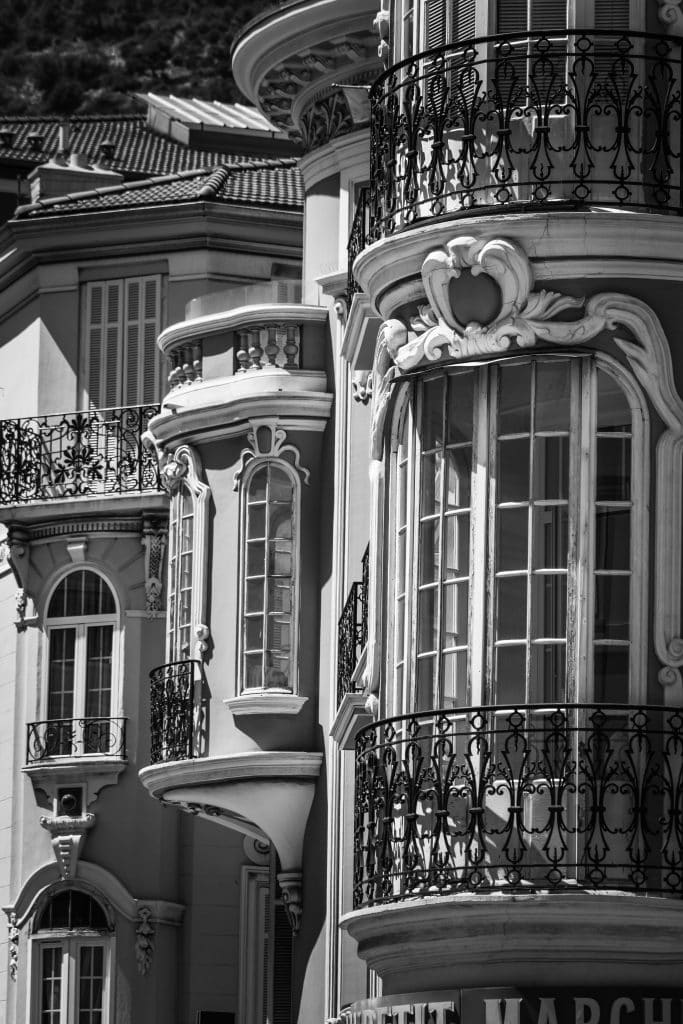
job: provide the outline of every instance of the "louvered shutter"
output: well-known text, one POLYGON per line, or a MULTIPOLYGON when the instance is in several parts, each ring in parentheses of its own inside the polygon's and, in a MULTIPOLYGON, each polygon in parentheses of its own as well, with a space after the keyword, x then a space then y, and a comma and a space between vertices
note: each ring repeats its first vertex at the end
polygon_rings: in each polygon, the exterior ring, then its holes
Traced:
POLYGON ((475 22, 476 6, 476 0, 455 0, 453 24, 453 40, 458 43, 466 42, 474 38, 476 34, 475 22))
POLYGON ((529 28, 531 32, 561 34, 567 27, 567 0, 530 0, 530 21, 529 28))
POLYGON ((496 13, 496 34, 506 34, 526 32, 528 27, 527 20, 527 0, 497 0, 496 13))
POLYGON ((101 389, 103 381, 103 367, 102 363, 103 355, 105 284, 94 283, 87 286, 86 291, 86 329, 85 333, 86 355, 88 370, 88 395, 89 407, 92 409, 101 407, 101 389))
POLYGON ((630 29, 630 0, 594 0, 594 28, 601 30, 620 32, 630 29))
POLYGON ((86 333, 89 407, 96 410, 118 405, 119 393, 121 330, 121 280, 106 282, 94 282, 87 285, 86 312, 86 333))
POLYGON ((427 0, 425 7, 425 21, 424 25, 425 33, 425 49, 429 50, 444 45, 447 40, 447 33, 446 17, 447 11, 446 0, 427 0))
POLYGON ((160 328, 160 310, 161 280, 158 274, 145 277, 126 279, 125 352, 125 364, 123 404, 129 406, 152 403, 158 399, 160 358, 156 343, 160 328))
POLYGON ((272 1016, 273 1024, 290 1024, 291 1018, 291 983, 292 961, 292 932, 285 910, 281 903, 277 902, 275 907, 273 973, 273 1011, 272 1016))
POLYGON ((111 281, 106 284, 106 303, 105 353, 103 362, 104 380, 100 390, 102 401, 100 408, 118 407, 120 400, 121 346, 122 333, 121 329, 122 305, 122 281, 111 281))

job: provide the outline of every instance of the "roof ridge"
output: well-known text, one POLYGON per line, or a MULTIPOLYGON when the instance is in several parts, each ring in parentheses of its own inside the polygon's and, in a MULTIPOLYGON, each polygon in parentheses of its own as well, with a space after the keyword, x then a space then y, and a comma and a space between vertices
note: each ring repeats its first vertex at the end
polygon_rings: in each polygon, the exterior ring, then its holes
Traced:
POLYGON ((0 124, 19 123, 35 123, 62 124, 66 122, 73 124, 80 122, 117 121, 146 121, 146 116, 143 112, 139 114, 115 114, 93 115, 20 115, 15 114, 9 115, 0 115, 0 124))

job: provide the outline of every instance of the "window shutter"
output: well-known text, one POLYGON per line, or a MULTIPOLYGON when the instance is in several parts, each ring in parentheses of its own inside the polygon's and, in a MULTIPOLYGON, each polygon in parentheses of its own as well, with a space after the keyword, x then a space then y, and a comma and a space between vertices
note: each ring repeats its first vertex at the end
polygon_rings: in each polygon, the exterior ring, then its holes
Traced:
POLYGON ((88 396, 90 408, 101 408, 101 389, 103 381, 103 369, 102 365, 103 349, 105 286, 100 283, 92 283, 87 286, 86 295, 86 324, 85 341, 87 348, 88 386, 88 396))
POLYGON ((476 34, 475 23, 476 0, 455 0, 454 15, 454 24, 453 37, 455 42, 462 43, 474 38, 476 34))
POLYGON ((120 398, 120 368, 122 297, 122 281, 112 281, 105 284, 106 294, 106 320, 104 354, 102 364, 103 380, 100 387, 101 401, 98 407, 105 408, 118 406, 120 398))
POLYGON ((527 0, 497 0, 496 21, 496 30, 498 34, 508 34, 527 31, 527 0))
POLYGON ((158 399, 158 388, 160 360, 156 342, 160 327, 160 277, 155 275, 148 277, 130 278, 125 280, 126 294, 125 339, 125 375, 122 402, 127 406, 150 404, 158 399))
POLYGON ((144 320, 143 343, 144 348, 142 365, 143 375, 140 399, 143 404, 153 403, 159 399, 162 357, 157 345, 157 338, 161 329, 161 317, 160 313, 161 299, 161 279, 158 275, 144 279, 144 304, 143 308, 144 320))
POLYGON ((125 374, 123 396, 123 402, 125 406, 139 405, 141 353, 142 330, 141 301, 141 279, 137 278, 126 279, 125 354, 125 374))
POLYGON ((446 0, 428 0, 425 9, 425 49, 430 49, 444 45, 446 41, 446 0))
POLYGON ((530 23, 529 28, 531 32, 539 32, 543 33, 550 32, 555 33, 559 30, 565 30, 567 26, 567 0, 531 0, 530 23))
POLYGON ((292 959, 292 931, 283 906, 277 901, 275 908, 274 946, 273 969, 273 1024, 290 1024, 291 1018, 291 981, 292 959))
POLYGON ((594 13, 594 27, 599 30, 614 31, 620 32, 628 30, 630 26, 630 0, 595 0, 594 13))

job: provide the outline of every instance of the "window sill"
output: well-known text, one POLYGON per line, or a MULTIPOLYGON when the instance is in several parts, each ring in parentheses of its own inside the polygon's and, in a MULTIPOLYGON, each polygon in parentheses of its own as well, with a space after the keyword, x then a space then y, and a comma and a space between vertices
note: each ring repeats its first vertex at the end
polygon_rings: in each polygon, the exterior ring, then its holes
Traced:
POLYGON ((298 714, 308 699, 283 689, 268 688, 246 691, 236 697, 227 699, 223 702, 229 709, 235 717, 246 715, 294 715, 298 714))

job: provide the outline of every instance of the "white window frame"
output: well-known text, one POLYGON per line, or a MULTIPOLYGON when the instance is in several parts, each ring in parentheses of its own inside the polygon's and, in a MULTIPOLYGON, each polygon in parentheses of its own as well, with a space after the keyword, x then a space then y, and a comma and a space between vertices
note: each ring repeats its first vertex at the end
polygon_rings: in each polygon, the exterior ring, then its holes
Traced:
MULTIPOLYGON (((45 902, 41 899, 33 917, 34 927, 29 939, 28 974, 28 990, 29 996, 25 1019, 28 1024, 41 1024, 42 950, 48 947, 59 947, 62 951, 62 993, 66 994, 67 1006, 62 1006, 58 1024, 78 1024, 72 996, 77 990, 78 952, 84 946, 99 946, 103 948, 103 973, 102 1024, 115 1024, 115 985, 116 937, 111 924, 111 916, 100 897, 86 890, 81 890, 97 902, 105 914, 109 927, 108 931, 86 928, 62 928, 35 930, 35 926, 45 906, 45 902)), ((57 891, 52 891, 50 897, 56 896, 57 891)))
MULTIPOLYGON (((73 713, 72 720, 85 719, 87 631, 90 626, 112 625, 112 659, 109 719, 123 718, 122 668, 123 661, 122 652, 124 638, 121 605, 117 591, 111 579, 95 565, 85 562, 61 572, 48 591, 45 603, 44 660, 42 677, 43 682, 40 706, 40 721, 48 721, 51 638, 52 632, 57 629, 74 628, 76 632, 75 647, 73 713), (83 570, 91 572, 100 577, 113 596, 115 609, 113 613, 100 615, 48 617, 48 611, 53 597, 59 586, 71 575, 77 574, 83 570)), ((110 756, 106 753, 84 753, 79 749, 78 753, 62 756, 96 758, 110 756)), ((76 734, 77 746, 82 747, 83 737, 76 734)))
MULTIPOLYGON (((238 693, 243 695, 261 692, 265 694, 285 691, 298 695, 298 643, 299 621, 301 486, 298 474, 288 462, 279 458, 257 456, 250 461, 240 481, 240 536, 238 628, 237 663, 238 693), (292 506, 292 562, 290 654, 290 677, 285 687, 268 687, 263 680, 261 687, 246 687, 244 661, 245 650, 244 623, 246 612, 246 599, 247 577, 246 566, 248 511, 247 499, 252 478, 257 470, 265 465, 275 466, 283 471, 290 481, 293 489, 292 506)), ((264 631, 262 652, 266 650, 267 630, 264 631)), ((267 590, 269 576, 266 572, 264 584, 264 595, 267 590)))
POLYGON ((165 275, 154 273, 83 282, 81 306, 81 400, 83 408, 98 409, 121 408, 159 403, 164 388, 163 357, 156 343, 163 326, 165 302, 164 288, 165 275), (136 346, 136 395, 128 395, 130 350, 136 346), (99 377, 97 386, 93 380, 93 359, 98 350, 92 339, 92 334, 99 326, 101 331, 99 346, 100 364, 97 370, 99 377), (152 284, 156 287, 153 316, 145 315, 145 290, 152 284), (101 291, 102 317, 99 323, 93 322, 94 295, 97 291, 101 291), (116 315, 110 319, 107 314, 110 297, 118 291, 116 315), (131 292, 136 285, 140 289, 138 309, 134 312, 131 307, 131 292), (144 396, 145 383, 149 378, 151 368, 153 375, 153 395, 144 396), (140 331, 140 337, 129 345, 130 331, 140 331), (91 394, 96 385, 98 394, 91 394), (114 346, 114 351, 109 351, 109 345, 114 346))
MULTIPOLYGON (((647 672, 647 616, 649 468, 649 421, 645 397, 636 382, 618 361, 602 352, 581 352, 581 366, 595 365, 595 370, 582 374, 583 384, 594 391, 597 369, 605 371, 617 381, 632 411, 631 469, 632 497, 630 552, 631 577, 630 598, 630 686, 628 700, 633 704, 645 700, 647 672)), ((592 699, 592 618, 594 582, 593 529, 586 528, 595 508, 593 490, 596 445, 584 417, 589 414, 591 426, 595 419, 595 394, 580 394, 582 424, 579 459, 570 449, 570 462, 574 462, 574 480, 570 480, 570 502, 578 486, 578 533, 591 539, 579 552, 574 576, 576 628, 574 675, 566 681, 566 701, 583 703, 592 699)), ((413 595, 406 603, 403 640, 394 633, 398 616, 395 607, 396 594, 392 583, 385 634, 389 683, 381 714, 400 715, 414 711, 415 677, 417 661, 417 547, 419 516, 419 481, 416 469, 420 455, 415 443, 416 428, 408 425, 412 437, 407 470, 407 551, 404 581, 406 595, 413 595), (408 651, 401 687, 397 685, 396 670, 400 651, 408 651)), ((469 654, 467 707, 491 702, 485 681, 490 660, 491 624, 487 622, 491 601, 487 593, 491 569, 489 547, 492 527, 488 469, 473 472, 470 512, 469 654)), ((394 407, 390 440, 390 481, 388 490, 386 546, 390 580, 397 581, 396 463, 400 426, 404 416, 412 417, 414 389, 404 388, 394 407)), ((486 449, 490 446, 487 370, 480 371, 473 417, 473 449, 477 444, 477 433, 483 437, 486 449)), ((571 364, 579 355, 557 352, 510 358, 510 362, 530 362, 538 358, 563 358, 571 364)), ((436 376, 468 368, 466 363, 445 365, 429 375, 436 376)), ((477 466, 477 453, 473 450, 472 463, 477 466)))
POLYGON ((201 660, 208 647, 209 630, 206 620, 206 599, 208 563, 207 509, 210 492, 209 486, 201 480, 201 463, 198 453, 188 445, 181 445, 162 467, 162 479, 171 495, 168 544, 167 621, 166 661, 201 660), (182 532, 182 520, 177 511, 183 494, 189 495, 192 503, 192 584, 190 626, 191 639, 187 650, 181 649, 174 609, 177 603, 178 586, 180 578, 178 560, 173 571, 173 560, 182 532))

